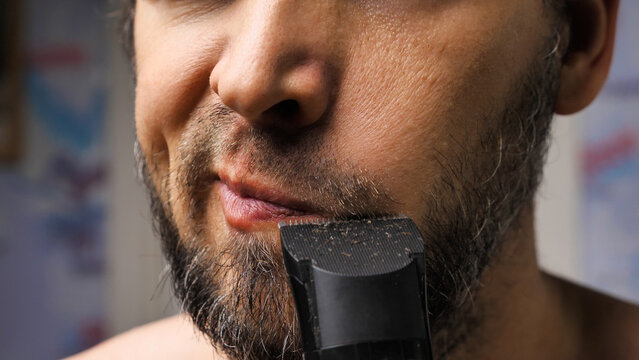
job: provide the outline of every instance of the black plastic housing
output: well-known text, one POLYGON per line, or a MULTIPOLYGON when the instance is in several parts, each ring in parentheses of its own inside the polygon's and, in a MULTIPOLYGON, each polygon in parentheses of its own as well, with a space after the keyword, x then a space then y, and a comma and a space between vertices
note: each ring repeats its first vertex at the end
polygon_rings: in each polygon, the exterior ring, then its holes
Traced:
POLYGON ((284 260, 297 309, 306 360, 364 359, 369 360, 432 359, 426 303, 426 282, 423 240, 415 224, 406 217, 294 224, 283 223, 279 224, 284 260))

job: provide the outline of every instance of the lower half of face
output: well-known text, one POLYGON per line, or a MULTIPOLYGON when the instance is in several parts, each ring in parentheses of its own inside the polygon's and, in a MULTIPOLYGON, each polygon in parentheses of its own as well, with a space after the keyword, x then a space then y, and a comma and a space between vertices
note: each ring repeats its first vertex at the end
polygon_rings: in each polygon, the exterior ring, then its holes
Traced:
MULTIPOLYGON (((366 7, 353 10, 353 14, 368 14, 350 22, 358 40, 349 37, 330 48, 340 53, 331 100, 322 117, 313 124, 293 132, 274 126, 255 126, 198 81, 212 69, 196 61, 183 62, 197 44, 171 52, 149 35, 164 10, 150 2, 140 8, 136 32, 139 88, 136 109, 141 164, 149 188, 164 249, 172 267, 176 290, 196 323, 224 352, 237 358, 260 359, 272 357, 301 358, 300 339, 279 249, 277 222, 323 218, 358 218, 402 214, 412 217, 424 235, 427 258, 429 306, 436 350, 444 355, 468 334, 466 285, 472 289, 503 238, 535 191, 542 165, 560 61, 552 26, 541 10, 502 1, 487 6, 471 1, 468 5, 433 6, 437 16, 390 6, 386 14, 366 7)), ((186 31, 187 25, 174 25, 174 32, 186 31)), ((166 33, 167 42, 178 35, 166 33)), ((213 51, 202 43, 201 51, 213 51)))

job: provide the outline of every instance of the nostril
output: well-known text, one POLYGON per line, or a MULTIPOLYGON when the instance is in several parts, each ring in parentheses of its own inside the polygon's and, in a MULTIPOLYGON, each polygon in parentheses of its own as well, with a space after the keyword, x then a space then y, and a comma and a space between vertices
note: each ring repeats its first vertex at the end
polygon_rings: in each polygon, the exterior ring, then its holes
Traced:
POLYGON ((308 125, 305 121, 302 107, 298 101, 289 99, 280 102, 271 107, 260 116, 255 122, 255 126, 277 128, 289 132, 298 130, 308 125))
POLYGON ((283 121, 289 121, 297 116, 300 109, 299 103, 297 101, 288 99, 280 102, 268 109, 264 115, 277 118, 283 121))

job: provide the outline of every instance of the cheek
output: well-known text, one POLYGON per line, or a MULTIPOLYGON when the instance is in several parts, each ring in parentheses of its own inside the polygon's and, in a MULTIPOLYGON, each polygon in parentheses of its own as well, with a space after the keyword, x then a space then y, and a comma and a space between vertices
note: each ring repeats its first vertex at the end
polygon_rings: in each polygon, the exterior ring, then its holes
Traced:
POLYGON ((204 24, 197 26, 182 26, 168 23, 155 7, 149 5, 145 2, 141 2, 136 13, 135 41, 137 81, 135 111, 137 134, 147 159, 152 158, 154 163, 159 160, 157 154, 168 153, 159 158, 168 160, 175 155, 180 139, 180 135, 192 112, 200 103, 209 100, 209 75, 221 52, 223 39, 204 24))
POLYGON ((211 68, 203 61, 190 55, 187 50, 165 44, 159 46, 144 54, 148 57, 148 61, 139 61, 137 77, 138 81, 136 92, 136 123, 139 136, 147 138, 158 147, 167 147, 172 151, 177 144, 181 130, 187 121, 191 112, 206 95, 208 91, 208 76, 211 68))
POLYGON ((406 30, 388 34, 388 23, 380 32, 364 36, 349 61, 335 110, 338 120, 331 127, 335 138, 341 140, 334 147, 340 157, 349 159, 384 183, 401 205, 403 211, 417 211, 424 192, 442 172, 434 157, 436 152, 448 157, 458 150, 457 141, 470 148, 477 139, 476 125, 503 111, 506 99, 514 84, 525 72, 538 47, 538 33, 526 30, 526 24, 516 22, 520 9, 485 9, 450 8, 450 14, 438 14, 438 18, 447 20, 402 19, 397 28, 406 30), (487 20, 482 11, 490 13, 492 22, 487 20), (521 43, 530 43, 530 48, 522 48, 521 43), (414 34, 428 34, 420 38, 414 34))

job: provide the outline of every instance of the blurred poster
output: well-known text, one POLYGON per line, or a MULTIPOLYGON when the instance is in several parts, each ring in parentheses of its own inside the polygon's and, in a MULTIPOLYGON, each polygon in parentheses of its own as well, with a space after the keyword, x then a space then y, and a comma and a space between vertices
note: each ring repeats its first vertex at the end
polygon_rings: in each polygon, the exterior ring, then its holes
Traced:
POLYGON ((0 283, 0 359, 51 359, 64 357, 95 344, 104 338, 104 264, 105 252, 104 248, 107 196, 106 151, 103 130, 107 97, 106 57, 106 0, 20 0, 22 11, 22 40, 24 52, 22 94, 25 104, 23 155, 11 166, 0 164, 0 283))
POLYGON ((583 189, 582 198, 582 219, 584 239, 583 268, 586 281, 596 287, 619 297, 639 303, 639 37, 639 24, 636 20, 639 16, 639 1, 622 1, 619 16, 618 37, 612 69, 609 79, 598 100, 584 112, 585 124, 581 149, 583 189))

